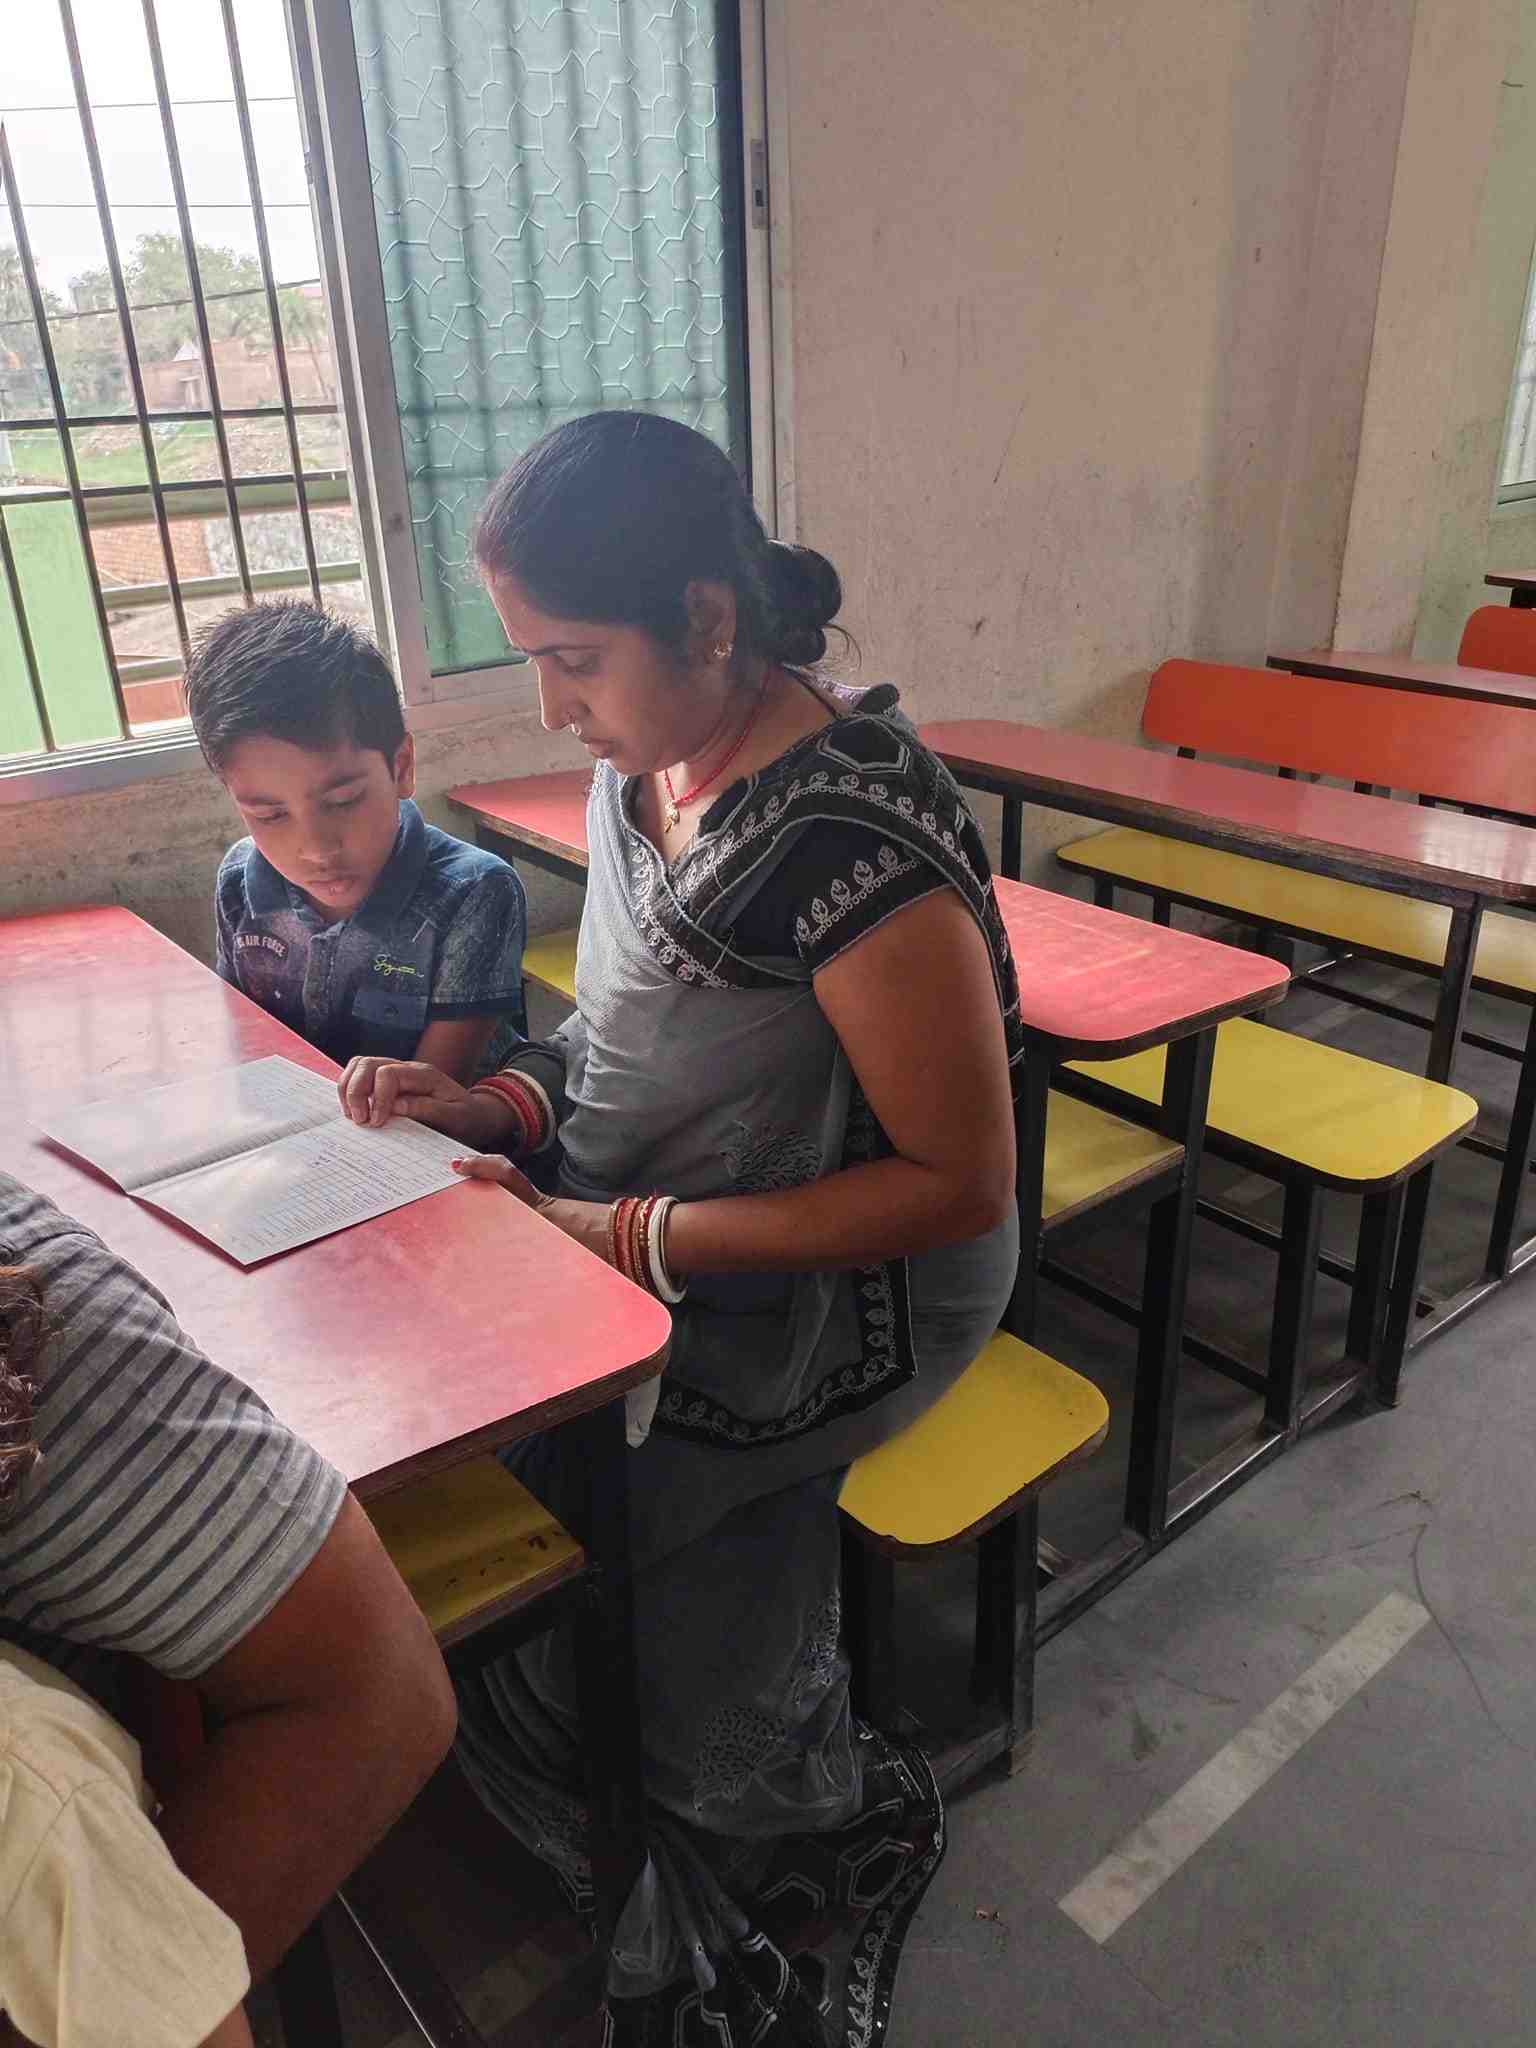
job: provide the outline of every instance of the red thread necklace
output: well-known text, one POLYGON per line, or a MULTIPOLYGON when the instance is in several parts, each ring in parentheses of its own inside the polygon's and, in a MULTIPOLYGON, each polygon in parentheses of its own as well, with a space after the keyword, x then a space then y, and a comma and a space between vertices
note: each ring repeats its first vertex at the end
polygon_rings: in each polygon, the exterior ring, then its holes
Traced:
POLYGON ((767 678, 766 674, 753 708, 739 735, 714 769, 680 796, 675 793, 669 770, 662 771, 667 800, 664 812, 664 829, 670 831, 678 826, 681 809, 691 803, 720 776, 739 752, 753 729, 763 707, 767 691, 767 678))

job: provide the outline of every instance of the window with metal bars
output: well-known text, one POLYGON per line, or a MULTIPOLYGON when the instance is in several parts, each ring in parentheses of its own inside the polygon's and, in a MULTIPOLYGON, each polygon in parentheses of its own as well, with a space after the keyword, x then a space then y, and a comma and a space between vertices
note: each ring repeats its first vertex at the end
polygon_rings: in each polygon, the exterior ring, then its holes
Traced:
POLYGON ((269 594, 304 595, 372 620, 346 459, 338 362, 321 277, 283 0, 36 0, 24 36, 9 35, 0 88, 0 768, 57 752, 174 734, 182 721, 178 683, 192 636, 228 606, 269 594))

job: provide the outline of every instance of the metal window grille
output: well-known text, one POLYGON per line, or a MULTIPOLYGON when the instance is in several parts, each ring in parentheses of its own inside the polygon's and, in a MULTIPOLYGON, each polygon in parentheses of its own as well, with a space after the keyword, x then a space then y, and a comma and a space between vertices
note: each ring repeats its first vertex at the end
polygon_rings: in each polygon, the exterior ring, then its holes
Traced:
MULTIPOLYGON (((217 0, 231 91, 227 103, 245 177, 255 254, 238 259, 254 281, 213 290, 202 275, 210 257, 194 233, 194 211, 208 200, 189 188, 162 38, 182 0, 138 0, 154 100, 129 103, 156 115, 170 193, 161 248, 180 247, 186 292, 147 301, 132 292, 133 258, 125 255, 97 126, 106 102, 92 104, 72 0, 40 0, 57 8, 107 287, 99 303, 66 305, 41 282, 37 252, 56 199, 30 190, 0 116, 0 759, 151 736, 182 720, 178 682, 196 624, 228 604, 280 592, 365 604, 356 528, 333 521, 321 546, 316 519, 352 502, 346 466, 307 462, 301 432, 313 420, 341 423, 333 368, 329 393, 315 344, 319 278, 278 279, 267 221, 274 202, 265 196, 234 0, 217 0), (258 347, 260 375, 276 388, 253 404, 226 401, 248 366, 220 342, 234 301, 270 331, 271 365, 258 347), (297 558, 262 567, 251 545, 253 527, 271 533, 270 513, 297 515, 297 558), (169 362, 146 361, 140 321, 150 314, 177 314, 187 337, 169 362), (241 422, 276 423, 283 445, 275 466, 241 467, 241 422), (116 330, 109 363, 72 376, 68 340, 74 334, 116 330), (150 537, 137 569, 104 570, 104 536, 134 529, 150 537), (209 552, 179 545, 198 523, 216 532, 223 559, 189 575, 186 557, 209 552), (115 467, 142 471, 93 480, 91 436, 119 442, 115 467), (309 318, 309 394, 294 373, 291 321, 309 318), (164 460, 168 432, 199 428, 186 475, 164 460), (132 627, 149 613, 167 645, 135 653, 132 627), (45 450, 57 477, 28 478, 28 448, 45 450), (162 573, 142 572, 157 544, 162 573)), ((68 106, 22 111, 66 114, 68 106)))

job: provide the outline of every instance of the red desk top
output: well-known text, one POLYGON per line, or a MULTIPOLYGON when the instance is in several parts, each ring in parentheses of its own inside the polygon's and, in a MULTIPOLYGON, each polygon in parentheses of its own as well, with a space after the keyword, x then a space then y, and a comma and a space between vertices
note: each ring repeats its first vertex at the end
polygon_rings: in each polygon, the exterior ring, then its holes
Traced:
POLYGON ((500 834, 551 854, 567 856, 573 866, 584 870, 587 865, 586 804, 592 776, 587 769, 454 787, 446 794, 500 834))
MULTIPOLYGON (((1111 1057, 1175 1039, 1223 1018, 1259 1008, 1279 997, 1289 977, 1271 960, 1022 885, 999 882, 999 895, 1019 971, 1026 1031, 1060 1046, 1059 1057, 1111 1057)), ((541 848, 586 859, 585 793, 589 777, 579 774, 524 778, 456 788, 451 797, 516 838, 536 829, 541 848)))
POLYGON ((1031 1037, 1049 1040, 1058 1058, 1113 1058, 1185 1037, 1228 1018, 1266 1008, 1281 998, 1290 980, 1287 970, 1269 958, 1000 877, 995 887, 1019 978, 1023 1027, 1031 1037))
POLYGON ((1301 653, 1269 656, 1267 666, 1277 670, 1468 700, 1536 707, 1536 678, 1502 671, 1339 649, 1316 649, 1301 653))
POLYGON ((457 1187, 247 1270, 45 1142, 26 1121, 60 1099, 80 1102, 279 1052, 322 1074, 336 1066, 127 910, 95 908, 0 921, 0 1165, 89 1225, 165 1292, 188 1331, 216 1362, 248 1382, 289 1425, 320 1449, 366 1497, 583 1411, 654 1375, 671 1326, 665 1309, 501 1190, 486 1184, 457 1187))
POLYGON ((1130 826, 1451 905, 1477 900, 1536 904, 1536 828, 1419 806, 1158 752, 1137 745, 1000 720, 966 720, 927 725, 921 735, 963 781, 1116 825, 1130 826))

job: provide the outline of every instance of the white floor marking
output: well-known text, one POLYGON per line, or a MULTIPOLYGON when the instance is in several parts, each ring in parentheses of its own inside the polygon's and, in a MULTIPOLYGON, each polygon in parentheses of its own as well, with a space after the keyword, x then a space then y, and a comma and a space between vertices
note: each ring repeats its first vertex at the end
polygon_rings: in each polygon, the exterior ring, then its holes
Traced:
POLYGON ((1430 1620, 1427 1610, 1415 1600, 1392 1593, 1254 1719, 1060 1902, 1063 1911, 1102 1945, 1430 1620))

